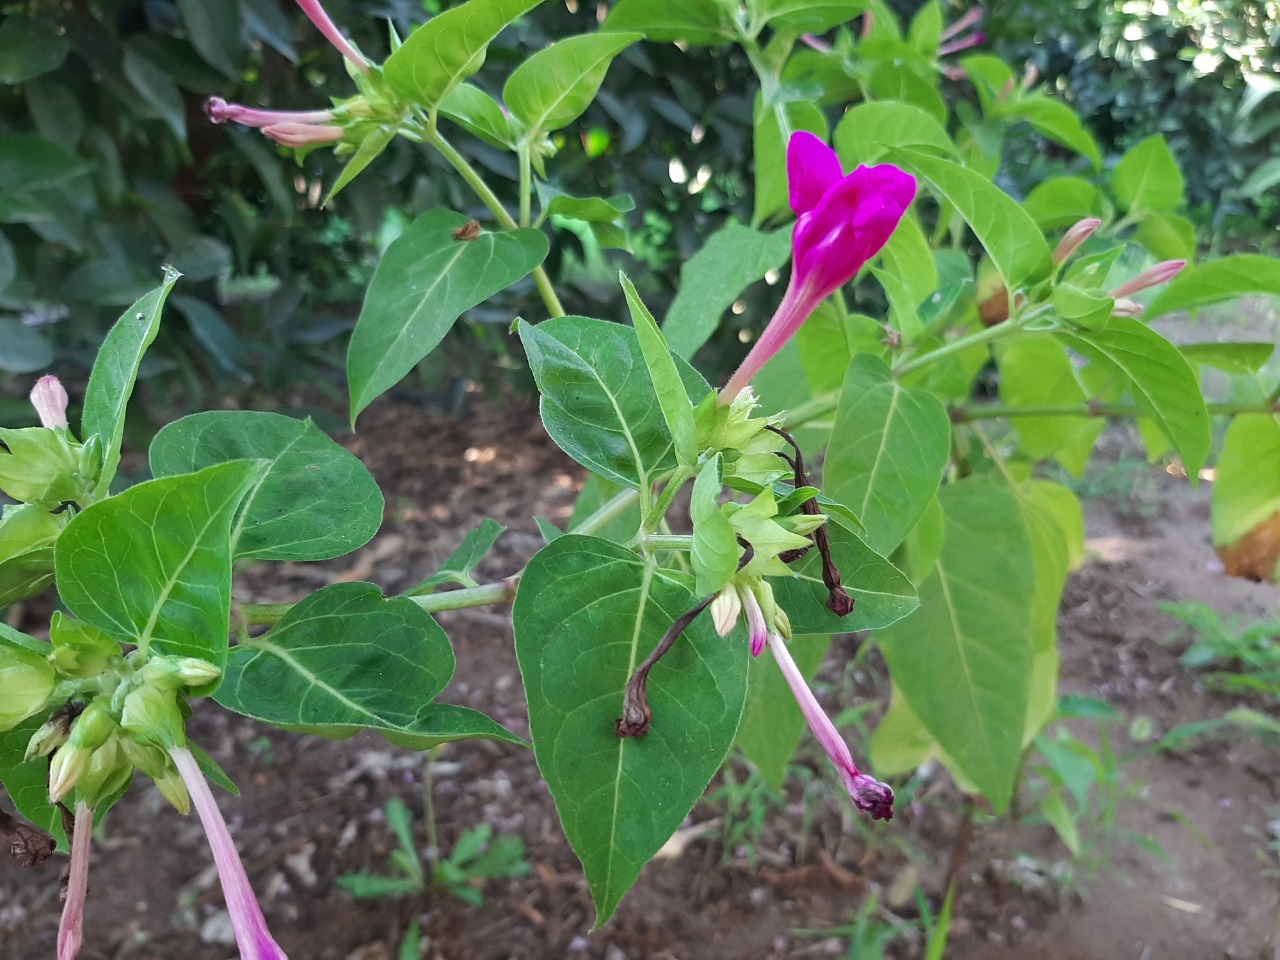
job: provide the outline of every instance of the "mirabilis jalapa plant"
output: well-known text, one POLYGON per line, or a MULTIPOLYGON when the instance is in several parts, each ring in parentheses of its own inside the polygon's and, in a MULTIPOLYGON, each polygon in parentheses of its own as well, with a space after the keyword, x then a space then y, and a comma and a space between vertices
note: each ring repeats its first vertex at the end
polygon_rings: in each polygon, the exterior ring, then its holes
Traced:
POLYGON ((948 48, 939 5, 925 8, 906 35, 881 4, 620 0, 600 32, 567 38, 533 54, 508 77, 501 104, 472 83, 491 40, 537 0, 471 0, 428 21, 377 65, 349 43, 314 0, 299 4, 343 56, 358 92, 328 108, 291 113, 209 100, 210 118, 253 126, 300 151, 329 145, 350 159, 330 196, 366 168, 397 134, 436 150, 488 206, 496 230, 449 209, 424 212, 384 253, 351 340, 347 366, 353 420, 437 345, 462 313, 531 274, 550 318, 516 322, 552 439, 591 473, 569 531, 543 525, 546 544, 520 573, 481 585, 471 575, 502 529, 488 520, 432 575, 392 598, 372 584, 334 583, 291 605, 257 605, 231 597, 233 563, 330 560, 366 544, 381 524, 382 496, 364 466, 309 422, 256 411, 201 412, 164 427, 149 447, 152 479, 114 493, 127 401, 176 274, 128 310, 105 339, 86 388, 78 437, 70 430, 62 385, 43 377, 32 395, 42 426, 0 432, 0 488, 15 501, 0 519, 0 598, 11 604, 56 584, 61 605, 42 639, 0 625, 0 778, 29 825, 0 814, 0 829, 24 863, 37 861, 66 839, 73 855, 57 954, 69 960, 82 943, 90 829, 140 770, 180 812, 194 806, 210 840, 242 958, 284 957, 267 927, 207 781, 231 784, 185 732, 193 697, 292 731, 340 738, 368 728, 412 750, 474 737, 523 742, 481 713, 438 701, 455 661, 433 611, 510 602, 535 754, 604 923, 649 860, 680 825, 734 744, 777 781, 807 723, 855 806, 878 820, 893 816, 893 789, 861 769, 807 683, 832 634, 872 629, 894 680, 894 700, 869 745, 877 774, 892 776, 935 756, 998 811, 1008 805, 1025 745, 1052 715, 1056 657, 1053 611, 1081 541, 1078 503, 1066 488, 1031 476, 1031 465, 1050 457, 1082 470, 1102 416, 1140 416, 1154 456, 1171 446, 1193 477, 1209 453, 1209 412, 1234 414, 1215 490, 1215 540, 1232 546, 1280 508, 1280 490, 1259 495, 1244 448, 1280 451, 1276 387, 1265 380, 1258 344, 1174 347, 1140 321, 1136 294, 1165 283, 1146 314, 1216 302, 1248 289, 1280 293, 1272 260, 1230 258, 1186 269, 1180 178, 1162 141, 1148 141, 1120 160, 1105 188, 1077 174, 1021 205, 993 185, 992 131, 1024 123, 1078 152, 1101 179, 1096 147, 1068 110, 989 56, 962 60, 988 132, 949 134, 936 57, 948 48), (543 264, 551 229, 569 220, 616 231, 627 203, 567 196, 545 183, 560 133, 588 108, 615 57, 639 40, 743 47, 762 82, 756 115, 756 217, 729 225, 686 265, 685 286, 660 327, 624 276, 631 325, 565 315, 543 264), (718 392, 687 362, 738 294, 723 300, 726 276, 741 288, 786 264, 792 270, 780 305, 738 370, 718 392), (445 136, 446 122, 516 156, 520 203, 513 215, 445 136), (1229 365, 1254 386, 1243 402, 1206 407, 1193 365, 1229 365), (847 313, 841 289, 878 282, 890 306, 884 321, 847 313), (973 379, 991 361, 1000 371, 1000 404, 971 402, 973 379), (1131 239, 1161 263, 1132 277, 1118 259, 1131 239), (689 484, 691 534, 673 534, 667 515, 689 484), (1008 309, 985 322, 976 301, 995 282, 1008 309), (831 135, 813 86, 847 109, 831 135), (811 485, 804 456, 825 445, 822 491, 811 485), (981 422, 1008 418, 1016 432, 990 436, 981 422), (795 49, 797 38, 834 31, 834 40, 795 49), (843 23, 869 7, 857 37, 843 23), (796 223, 771 229, 788 205, 796 223), (1044 234, 1066 228, 1052 252, 1044 234), (983 250, 976 271, 964 247, 983 250))

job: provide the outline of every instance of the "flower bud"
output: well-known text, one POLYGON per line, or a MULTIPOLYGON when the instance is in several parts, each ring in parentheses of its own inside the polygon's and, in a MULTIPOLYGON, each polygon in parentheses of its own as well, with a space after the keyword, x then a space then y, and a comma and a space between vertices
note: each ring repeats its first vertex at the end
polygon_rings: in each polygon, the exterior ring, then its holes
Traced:
POLYGON ((49 798, 54 802, 61 800, 79 780, 86 770, 93 753, 102 746, 119 730, 119 726, 108 710, 103 700, 99 699, 90 703, 79 717, 73 722, 67 742, 53 754, 50 769, 49 798))
POLYGON ((1115 288, 1108 295, 1117 300, 1128 297, 1132 294, 1167 282, 1179 273, 1187 264, 1187 260, 1169 260, 1154 265, 1127 282, 1115 288))
POLYGON ((75 785, 77 798, 93 808, 126 789, 134 773, 134 769, 121 747, 120 738, 117 734, 92 753, 84 770, 75 785))
POLYGON ((141 675, 145 684, 170 691, 183 687, 196 687, 215 681, 223 674, 217 666, 202 659, 190 657, 154 657, 141 669, 141 675))
POLYGON ((792 628, 788 616, 783 608, 775 605, 774 625, 776 632, 789 641, 792 637, 792 628))
POLYGON ((190 809, 189 793, 176 768, 167 754, 155 747, 122 737, 121 744, 127 757, 135 767, 154 782, 161 795, 183 815, 187 814, 190 809))
POLYGON ((719 591, 711 605, 711 612, 716 631, 721 637, 725 637, 731 632, 738 620, 741 612, 741 601, 735 586, 731 583, 719 591))
POLYGON ((43 427, 52 429, 54 428, 69 429, 66 414, 68 403, 68 393, 55 376, 44 376, 38 380, 30 395, 30 399, 39 416, 43 427))
POLYGON ((186 743, 184 725, 174 692, 149 685, 144 685, 136 688, 125 697, 120 726, 135 739, 166 750, 186 743))
POLYGON ((47 756, 65 743, 69 735, 71 720, 70 716, 62 711, 57 711, 35 732, 29 741, 24 756, 24 762, 40 757, 47 756))
POLYGON ((13 646, 0 646, 0 732, 8 731, 46 706, 53 691, 56 679, 55 671, 45 658, 33 651, 13 646))
POLYGON ((121 649, 117 641, 95 627, 57 611, 52 616, 50 628, 50 639, 53 647, 52 660, 61 675, 78 679, 85 679, 101 675, 121 658, 121 649))
POLYGON ((1125 298, 1120 298, 1115 301, 1113 306, 1112 313, 1113 316, 1135 318, 1141 315, 1144 311, 1144 307, 1135 301, 1125 298))
POLYGON ((787 517, 780 518, 778 522, 785 529, 802 536, 806 536, 824 525, 827 519, 826 515, 816 514, 798 514, 787 517))
POLYGON ((1101 220, 1097 218, 1087 218, 1079 221, 1068 229, 1054 251, 1052 259, 1055 264, 1060 264, 1066 261, 1097 229, 1101 224, 1101 220))

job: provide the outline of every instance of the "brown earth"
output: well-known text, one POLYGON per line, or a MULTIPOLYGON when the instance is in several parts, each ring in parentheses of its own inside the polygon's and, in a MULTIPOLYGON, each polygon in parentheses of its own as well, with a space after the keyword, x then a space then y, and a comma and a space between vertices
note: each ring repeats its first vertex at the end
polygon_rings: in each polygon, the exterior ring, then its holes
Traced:
MULTIPOLYGON (((424 849, 423 757, 366 734, 341 743, 283 734, 204 703, 197 705, 191 732, 241 786, 242 797, 218 794, 272 928, 293 960, 390 960, 412 918, 419 918, 428 958, 746 958, 842 955, 865 958, 832 933, 798 934, 846 924, 873 893, 879 922, 915 918, 917 881, 935 912, 962 828, 961 799, 939 770, 918 776, 916 797, 890 825, 857 820, 831 789, 832 775, 808 743, 778 807, 753 794, 763 822, 753 836, 747 809, 730 810, 724 790, 695 807, 679 848, 649 866, 612 921, 594 933, 586 882, 562 835, 530 750, 473 741, 442 747, 432 762, 432 792, 441 847, 447 852, 465 829, 484 823, 527 844, 528 877, 487 880, 479 908, 444 893, 358 902, 335 885, 335 876, 354 870, 384 871, 393 842, 382 809, 392 795, 409 804, 424 849)), ((962 883, 948 956, 961 960, 1120 958, 1167 960, 1280 958, 1276 839, 1280 826, 1280 754, 1252 738, 1221 738, 1171 753, 1134 748, 1122 722, 1109 727, 1119 753, 1137 752, 1120 770, 1131 797, 1120 804, 1118 826, 1159 844, 1164 861, 1113 832, 1109 857, 1099 871, 1074 862, 1047 826, 978 817, 968 856, 954 865, 962 883)), ((327 564, 262 565, 240 572, 236 595, 259 603, 292 601, 333 579, 372 579, 389 591, 404 589, 442 560, 463 533, 488 515, 511 527, 479 573, 495 579, 517 570, 540 544, 532 514, 564 524, 582 474, 544 436, 528 400, 483 403, 461 420, 386 402, 370 410, 351 446, 375 473, 387 496, 386 522, 377 540, 352 556, 327 564)), ((1166 642, 1178 624, 1155 607, 1162 600, 1200 600, 1224 611, 1280 617, 1280 588, 1228 579, 1218 574, 1208 536, 1208 484, 1193 492, 1184 480, 1142 465, 1130 469, 1128 487, 1089 504, 1089 558, 1069 582, 1060 621, 1063 691, 1103 698, 1128 720, 1145 717, 1156 736, 1183 721, 1220 716, 1238 703, 1206 691, 1166 642)), ((197 821, 177 815, 141 780, 109 816, 94 848, 83 960, 224 960, 233 955, 207 846, 197 821)), ((439 615, 459 655, 457 672, 445 699, 481 708, 522 736, 528 732, 507 612, 483 608, 439 615)), ((0 956, 17 960, 53 958, 61 855, 31 871, 0 859, 0 956)), ((830 704, 887 698, 878 662, 850 640, 838 643, 822 672, 830 704)), ((887 955, 919 956, 921 940, 902 935, 887 955)), ((1122 435, 1103 458, 1115 465, 1130 442, 1122 435)), ((1071 729, 1096 743, 1093 724, 1075 721, 1071 729)), ((1085 850, 1098 854, 1106 837, 1085 834, 1085 850)), ((737 762, 729 770, 740 783, 748 770, 737 762)))

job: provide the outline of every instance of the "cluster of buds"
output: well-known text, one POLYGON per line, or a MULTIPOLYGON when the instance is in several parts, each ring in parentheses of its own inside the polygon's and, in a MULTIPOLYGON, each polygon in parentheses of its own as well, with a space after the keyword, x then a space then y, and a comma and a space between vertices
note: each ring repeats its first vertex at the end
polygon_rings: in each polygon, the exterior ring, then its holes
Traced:
MULTIPOLYGON (((1159 262, 1143 271, 1136 276, 1108 291, 1106 295, 1114 301, 1111 315, 1121 317, 1139 317, 1143 311, 1143 305, 1131 299, 1133 294, 1167 283, 1180 273, 1187 265, 1186 259, 1173 259, 1159 262)), ((1072 257, 1103 223, 1099 218, 1086 218, 1079 221, 1067 230, 1055 249, 1052 256, 1054 264, 1061 266, 1072 257)))
POLYGON ((56 377, 47 376, 40 379, 31 393, 31 401, 39 416, 42 426, 18 429, 0 429, 0 490, 17 503, 6 506, 0 516, 0 608, 42 592, 53 580, 53 547, 74 512, 93 502, 103 465, 103 449, 96 436, 81 444, 70 431, 66 415, 68 396, 56 377))

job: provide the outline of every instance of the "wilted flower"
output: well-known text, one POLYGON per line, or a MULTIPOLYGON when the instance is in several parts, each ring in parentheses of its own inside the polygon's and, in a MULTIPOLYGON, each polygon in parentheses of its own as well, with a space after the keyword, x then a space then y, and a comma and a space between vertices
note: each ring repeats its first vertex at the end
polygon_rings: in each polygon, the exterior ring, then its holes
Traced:
POLYGON ((208 838, 242 960, 288 960, 287 956, 272 937, 227 827, 197 762, 189 749, 184 746, 172 748, 169 753, 185 785, 208 838))
POLYGON ((894 795, 891 787, 861 772, 854 762, 847 745, 816 699, 782 639, 773 633, 768 638, 768 645, 802 712, 812 732, 837 770, 855 805, 875 819, 892 820, 894 795))
POLYGON ((788 173, 791 205, 798 218, 793 230, 792 276, 782 302, 750 353, 719 395, 719 403, 729 404, 773 355, 789 340, 825 298, 852 279, 865 264, 879 252, 894 231, 916 192, 915 179, 893 165, 861 166, 846 176, 834 151, 814 135, 803 131, 794 134, 788 144, 788 173))

